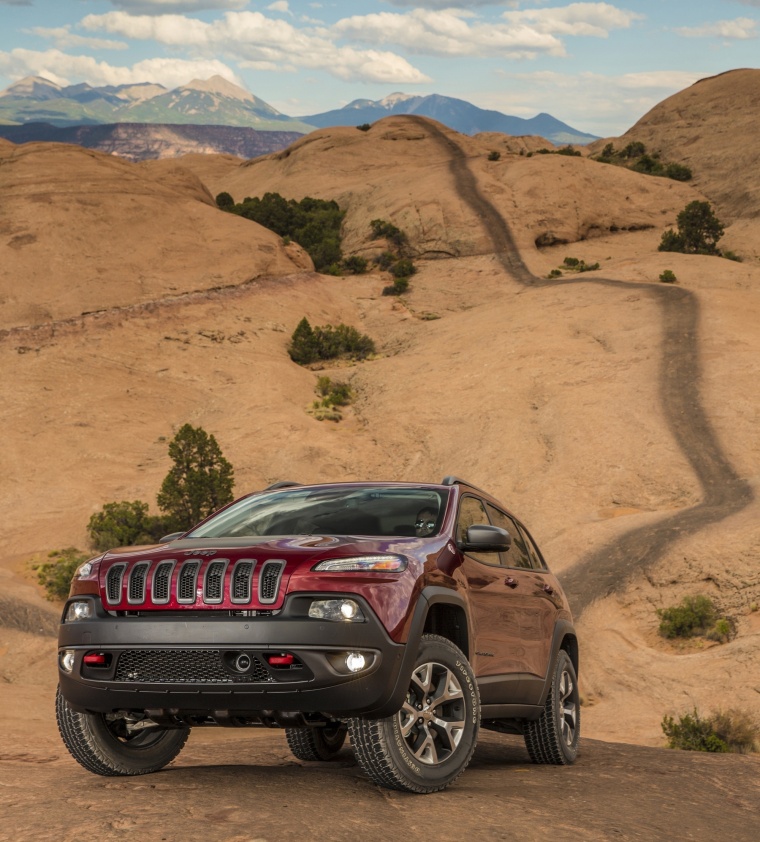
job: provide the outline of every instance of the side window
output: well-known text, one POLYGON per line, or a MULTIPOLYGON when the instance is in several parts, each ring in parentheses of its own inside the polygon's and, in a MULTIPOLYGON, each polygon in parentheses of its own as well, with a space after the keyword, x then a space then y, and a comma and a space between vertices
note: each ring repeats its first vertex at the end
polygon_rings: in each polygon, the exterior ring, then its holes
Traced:
POLYGON ((534 569, 547 571, 547 567, 530 536, 524 528, 520 526, 520 532, 522 536, 534 569))
POLYGON ((522 534, 514 520, 504 513, 489 504, 488 509, 493 525, 506 529, 512 539, 510 549, 505 553, 501 553, 503 565, 507 567, 533 568, 528 548, 522 534))
MULTIPOLYGON (((467 529, 471 526, 477 524, 489 525, 489 520, 482 501, 474 497, 466 496, 461 499, 457 529, 457 540, 461 542, 466 540, 467 529)), ((500 562, 499 553, 478 553, 468 552, 467 555, 483 563, 497 566, 500 562)))

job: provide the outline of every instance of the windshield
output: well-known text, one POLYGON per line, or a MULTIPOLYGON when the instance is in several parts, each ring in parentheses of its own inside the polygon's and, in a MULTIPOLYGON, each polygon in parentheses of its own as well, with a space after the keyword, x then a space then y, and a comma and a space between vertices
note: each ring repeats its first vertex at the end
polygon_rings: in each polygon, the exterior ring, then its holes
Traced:
POLYGON ((190 533, 188 538, 209 538, 259 536, 322 535, 361 535, 383 537, 424 537, 439 533, 449 491, 418 487, 388 488, 355 486, 340 488, 308 488, 257 494, 239 501, 190 533))

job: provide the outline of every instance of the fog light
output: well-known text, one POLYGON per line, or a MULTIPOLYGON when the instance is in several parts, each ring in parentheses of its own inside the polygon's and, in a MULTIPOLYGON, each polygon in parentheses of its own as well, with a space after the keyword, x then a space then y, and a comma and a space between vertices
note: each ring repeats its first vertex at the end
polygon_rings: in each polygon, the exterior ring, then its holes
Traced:
POLYGON ((364 654, 351 652, 346 657, 346 666, 350 672, 357 672, 363 670, 366 664, 366 660, 364 654))
POLYGON ((61 667, 65 672, 70 673, 73 671, 75 660, 75 650, 64 650, 60 658, 60 663, 61 667))
POLYGON ((314 600, 311 604, 309 609, 308 616, 312 618, 332 621, 355 622, 362 622, 365 618, 358 603, 351 599, 328 599, 324 600, 314 600))
POLYGON ((69 604, 64 622, 73 622, 85 620, 91 618, 93 614, 93 607, 91 602, 87 601, 76 601, 69 604))

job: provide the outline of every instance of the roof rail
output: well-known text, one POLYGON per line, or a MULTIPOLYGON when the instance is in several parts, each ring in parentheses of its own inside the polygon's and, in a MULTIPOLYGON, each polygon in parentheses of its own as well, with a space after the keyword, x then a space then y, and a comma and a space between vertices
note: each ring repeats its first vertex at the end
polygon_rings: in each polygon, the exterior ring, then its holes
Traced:
POLYGON ((459 477, 452 475, 444 477, 441 484, 445 486, 461 485, 465 485, 475 490, 488 495, 488 492, 459 477))
POLYGON ((268 491, 290 487, 298 487, 303 485, 302 483, 294 481, 281 481, 273 483, 263 490, 268 491))

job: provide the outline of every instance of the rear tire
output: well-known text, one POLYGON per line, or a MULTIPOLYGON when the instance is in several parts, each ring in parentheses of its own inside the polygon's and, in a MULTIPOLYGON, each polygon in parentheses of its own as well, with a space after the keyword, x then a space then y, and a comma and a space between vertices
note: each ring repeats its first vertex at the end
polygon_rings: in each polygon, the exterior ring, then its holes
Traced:
POLYGON ((188 739, 190 728, 171 729, 152 727, 130 732, 127 728, 127 721, 124 716, 96 713, 80 713, 71 708, 58 688, 56 696, 56 713, 59 731, 66 747, 75 760, 88 771, 105 776, 126 776, 146 774, 160 770, 176 758, 188 739))
POLYGON ((551 687, 545 703, 544 709, 539 719, 525 722, 524 737, 526 747, 532 761, 540 764, 571 765, 577 757, 580 732, 580 701, 576 673, 569 655, 564 650, 560 650, 555 664, 551 687))
POLYGON ((285 729, 288 746, 295 757, 303 761, 328 761, 334 758, 341 750, 345 742, 347 734, 347 726, 343 723, 337 722, 321 727, 289 727, 285 729))
POLYGON ((362 769, 374 782, 387 788, 416 793, 431 793, 444 789, 456 780, 469 763, 476 745, 480 718, 479 693, 472 669, 463 653, 447 639, 436 635, 423 635, 405 699, 400 712, 383 719, 352 718, 349 722, 349 730, 355 754, 362 769))

